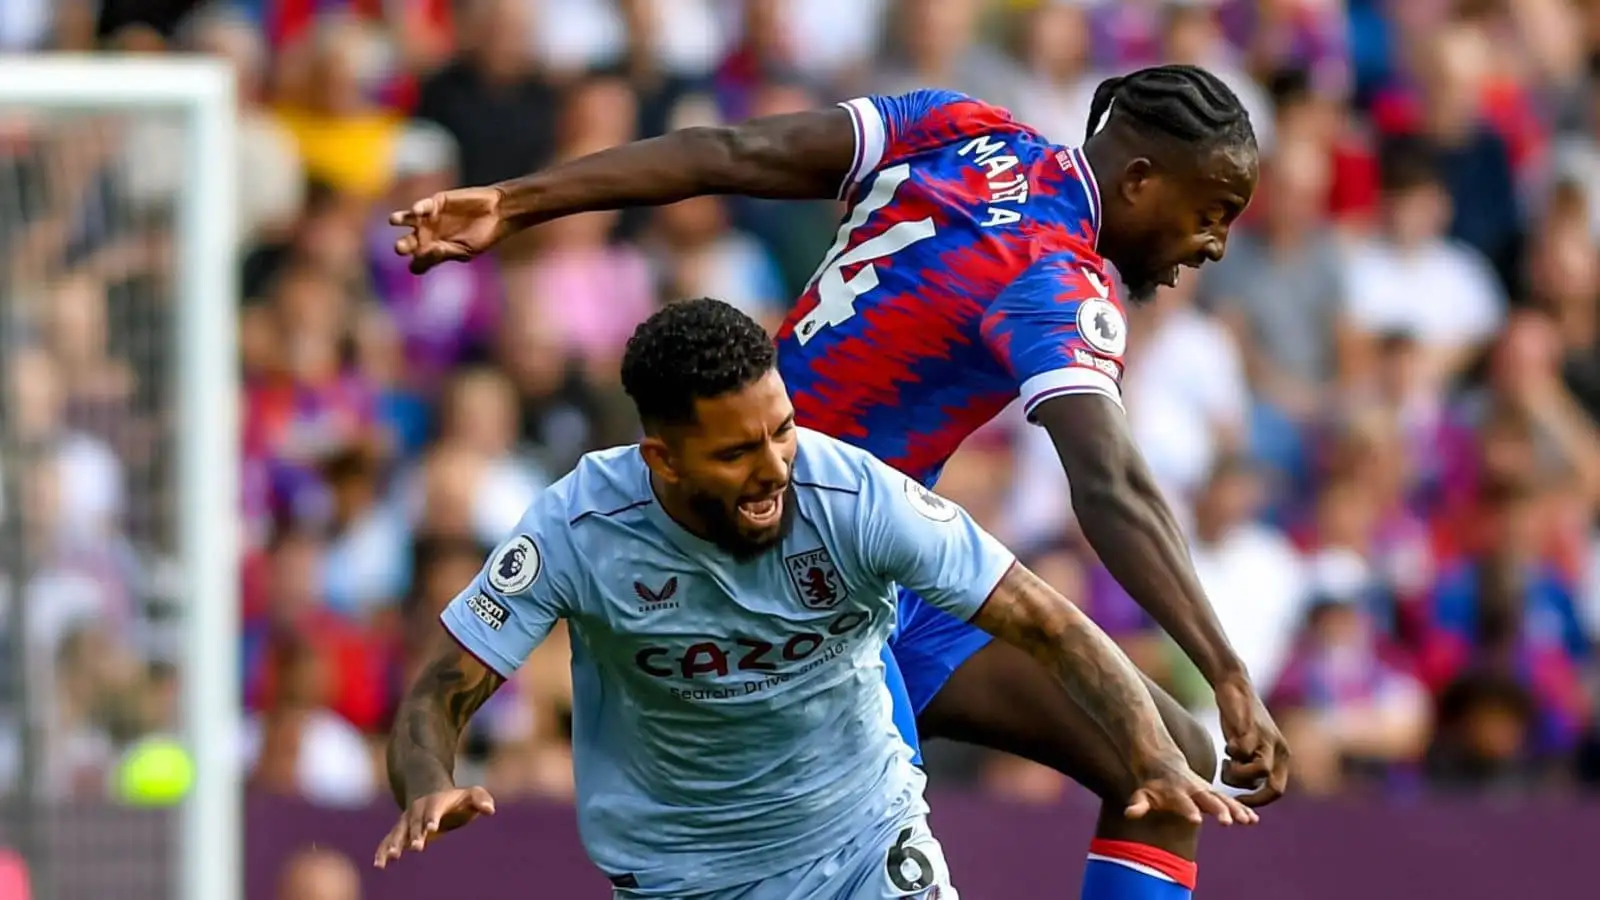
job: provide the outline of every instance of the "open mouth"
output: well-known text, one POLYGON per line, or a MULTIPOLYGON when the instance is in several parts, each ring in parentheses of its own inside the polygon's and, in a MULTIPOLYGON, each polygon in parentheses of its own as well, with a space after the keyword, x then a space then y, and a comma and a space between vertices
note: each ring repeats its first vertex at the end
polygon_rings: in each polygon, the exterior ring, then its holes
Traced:
POLYGON ((767 528, 778 523, 783 512, 783 496, 781 492, 764 498, 742 501, 736 506, 744 525, 753 529, 767 528))

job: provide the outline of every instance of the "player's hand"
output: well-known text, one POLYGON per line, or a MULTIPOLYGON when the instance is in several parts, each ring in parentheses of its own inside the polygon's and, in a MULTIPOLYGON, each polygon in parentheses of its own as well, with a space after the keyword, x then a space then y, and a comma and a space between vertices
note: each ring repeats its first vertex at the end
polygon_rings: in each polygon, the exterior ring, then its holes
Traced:
POLYGON ((1252 791, 1238 799, 1248 807, 1263 807, 1280 798, 1288 787, 1291 751, 1259 696, 1246 680, 1222 683, 1216 687, 1215 694, 1225 740, 1226 757, 1222 766, 1222 782, 1230 786, 1252 791))
POLYGON ((1216 791, 1212 785, 1192 771, 1181 754, 1174 752, 1172 756, 1147 769, 1139 786, 1130 797, 1124 813, 1128 819, 1140 819, 1153 812, 1171 813, 1199 826, 1208 816, 1225 826, 1234 824, 1253 825, 1259 821, 1259 815, 1241 803, 1216 791))
POLYGON ((407 851, 420 852, 437 836, 464 826, 482 815, 493 815, 495 811, 494 799, 484 788, 475 786, 468 788, 455 788, 423 796, 412 802, 379 845, 374 858, 375 867, 381 869, 407 851))
POLYGON ((390 216, 391 225, 411 229, 397 240, 394 247, 397 254, 410 257, 410 270, 418 275, 443 262, 467 260, 487 250, 514 230, 511 223, 501 214, 502 193, 492 186, 445 191, 416 202, 407 210, 393 212, 390 216))

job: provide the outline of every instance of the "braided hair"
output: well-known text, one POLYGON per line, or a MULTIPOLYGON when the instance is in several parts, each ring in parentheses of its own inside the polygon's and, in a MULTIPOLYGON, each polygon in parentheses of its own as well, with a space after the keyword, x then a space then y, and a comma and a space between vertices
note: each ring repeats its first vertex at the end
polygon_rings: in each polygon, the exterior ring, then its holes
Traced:
POLYGON ((1198 66, 1173 64, 1147 68, 1105 80, 1096 89, 1091 104, 1086 139, 1095 135, 1112 122, 1125 123, 1146 136, 1169 138, 1191 151, 1226 146, 1255 147, 1255 137, 1248 114, 1235 93, 1217 76, 1198 66))

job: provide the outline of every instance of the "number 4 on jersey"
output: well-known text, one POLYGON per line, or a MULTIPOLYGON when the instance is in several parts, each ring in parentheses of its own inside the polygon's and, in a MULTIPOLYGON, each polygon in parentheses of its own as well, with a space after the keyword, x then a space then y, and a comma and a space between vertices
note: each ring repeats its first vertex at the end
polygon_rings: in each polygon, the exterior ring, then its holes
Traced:
POLYGON ((936 234, 932 218, 895 223, 883 232, 846 251, 852 236, 871 216, 892 201, 899 188, 910 177, 910 165, 901 164, 880 171, 868 195, 855 205, 850 216, 840 227, 835 241, 812 279, 817 295, 817 305, 797 323, 794 334, 803 346, 824 327, 839 325, 855 315, 855 300, 878 286, 879 280, 873 261, 885 259, 913 244, 936 234), (867 262, 850 280, 844 277, 845 267, 867 262))

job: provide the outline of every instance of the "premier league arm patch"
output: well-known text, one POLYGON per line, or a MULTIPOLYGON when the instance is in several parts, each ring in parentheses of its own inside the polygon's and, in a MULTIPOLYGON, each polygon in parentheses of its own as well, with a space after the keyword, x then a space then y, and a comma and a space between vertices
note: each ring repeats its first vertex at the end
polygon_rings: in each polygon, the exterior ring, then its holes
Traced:
POLYGON ((504 595, 513 595, 523 593, 535 583, 540 574, 542 566, 541 554, 534 540, 529 535, 517 535, 503 545, 491 560, 488 570, 488 584, 494 590, 504 595))
POLYGON ((490 628, 496 631, 500 631, 509 616, 507 608, 495 600, 480 592, 473 595, 467 601, 467 607, 479 619, 490 628))
POLYGON ((923 517, 932 521, 942 523, 949 522, 955 519, 959 513, 959 509, 951 502, 939 496, 913 479, 907 477, 904 482, 904 494, 907 501, 916 512, 923 517))

